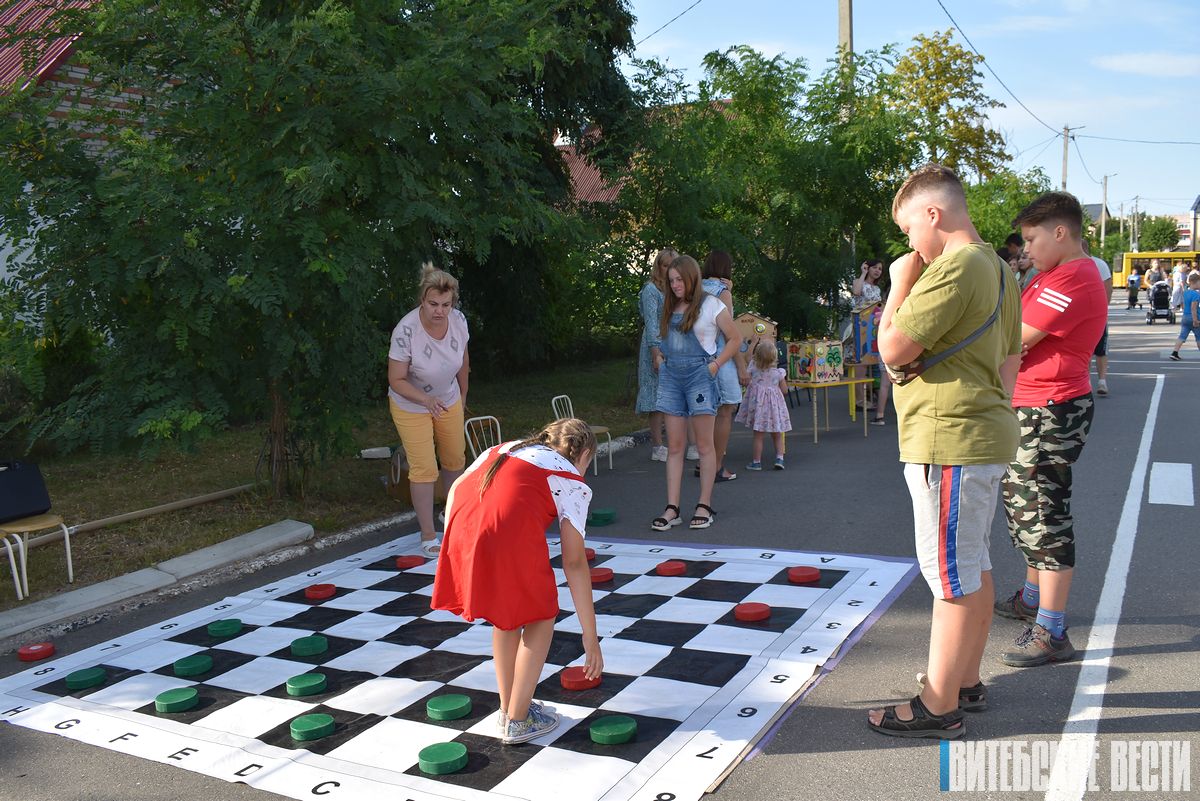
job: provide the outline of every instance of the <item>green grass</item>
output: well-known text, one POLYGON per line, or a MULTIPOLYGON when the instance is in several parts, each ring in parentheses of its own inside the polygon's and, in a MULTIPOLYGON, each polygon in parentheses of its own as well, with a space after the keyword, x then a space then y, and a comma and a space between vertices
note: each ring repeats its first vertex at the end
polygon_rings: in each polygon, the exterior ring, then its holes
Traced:
MULTIPOLYGON (((72 540, 77 587, 132 572, 286 518, 309 522, 320 537, 408 509, 386 494, 380 478, 387 471, 387 462, 346 457, 330 459, 309 471, 305 498, 275 500, 264 486, 230 498, 77 535, 72 540)), ((79 454, 40 460, 55 511, 71 526, 253 482, 255 466, 265 430, 260 426, 222 432, 189 454, 166 448, 153 459, 143 460, 132 454, 79 454)), ((609 426, 615 436, 643 428, 646 422, 633 413, 635 363, 633 357, 491 381, 473 380, 468 397, 468 415, 494 415, 499 419, 505 439, 515 439, 541 427, 553 417, 549 400, 556 394, 570 394, 576 414, 593 424, 609 426)), ((58 543, 32 549, 29 560, 31 599, 43 598, 67 589, 63 545, 58 543)), ((358 448, 394 444, 398 441, 384 400, 363 411, 368 424, 355 434, 358 448)), ((0 609, 17 605, 7 565, 0 559, 0 609)))

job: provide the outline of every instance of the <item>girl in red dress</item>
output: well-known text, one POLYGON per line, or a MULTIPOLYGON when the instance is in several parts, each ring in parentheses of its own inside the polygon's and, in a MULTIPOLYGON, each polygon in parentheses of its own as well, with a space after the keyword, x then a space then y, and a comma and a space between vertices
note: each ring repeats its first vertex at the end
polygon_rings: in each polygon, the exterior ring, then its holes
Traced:
POLYGON ((472 621, 480 617, 493 625, 493 652, 501 705, 499 717, 506 745, 538 738, 558 725, 558 715, 532 698, 548 653, 558 610, 558 592, 545 535, 549 524, 559 520, 563 568, 582 630, 587 678, 598 678, 604 666, 597 634, 590 576, 583 539, 591 492, 583 477, 597 446, 594 434, 585 422, 572 418, 554 421, 530 439, 498 445, 484 452, 451 487, 447 501, 447 523, 434 585, 431 608, 446 610, 472 621))

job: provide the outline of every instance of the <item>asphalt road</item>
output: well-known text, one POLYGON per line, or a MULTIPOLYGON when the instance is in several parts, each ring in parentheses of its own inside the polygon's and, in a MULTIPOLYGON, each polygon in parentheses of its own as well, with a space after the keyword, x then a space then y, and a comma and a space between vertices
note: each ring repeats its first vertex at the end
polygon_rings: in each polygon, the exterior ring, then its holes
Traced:
MULTIPOLYGON (((1067 740, 1093 750, 1088 732, 1097 730, 1094 790, 958 792, 966 798, 1122 799, 1123 755, 1130 741, 1175 741, 1188 747, 1191 792, 1142 792, 1139 797, 1200 798, 1200 777, 1190 775, 1200 749, 1200 592, 1195 581, 1200 545, 1195 507, 1149 503, 1146 478, 1154 463, 1195 463, 1198 447, 1196 398, 1200 398, 1200 352, 1188 350, 1183 364, 1166 360, 1175 329, 1114 306, 1110 314, 1110 397, 1099 399, 1091 437, 1075 472, 1074 506, 1079 556, 1067 619, 1073 643, 1087 654, 1069 663, 1023 670, 1003 666, 997 657, 1020 631, 1018 623, 997 618, 985 656, 983 677, 990 689, 990 710, 967 718, 968 740, 997 748, 1009 740, 1028 750, 1067 740)), ((650 532, 648 524, 665 503, 661 463, 650 463, 645 445, 616 455, 613 470, 593 479, 595 505, 616 507, 619 522, 596 535, 912 556, 911 509, 897 457, 895 420, 863 437, 861 426, 848 421, 840 388, 831 402, 833 429, 811 444, 807 403, 794 410, 786 472, 746 473, 750 434, 735 429, 728 463, 740 477, 716 489, 717 524, 706 532, 650 532)), ((915 674, 925 663, 931 599, 919 578, 797 706, 762 753, 737 768, 713 796, 718 800, 801 799, 905 800, 939 798, 939 747, 935 742, 888 739, 866 729, 865 709, 913 695, 915 674)), ((167 798, 264 800, 278 796, 13 726, 0 726, 0 798, 27 801, 136 801, 167 798)), ((66 634, 57 643, 60 653, 69 653, 310 566, 292 562, 66 634)), ((1012 592, 1022 581, 1023 564, 1009 544, 1000 512, 992 531, 992 557, 998 594, 1012 592)), ((405 533, 394 530, 375 534, 309 560, 314 566, 405 533)), ((695 499, 695 481, 688 477, 684 489, 685 512, 695 499)), ((0 676, 26 667, 11 657, 0 663, 0 676)), ((1161 775, 1160 764, 1139 775, 1161 775)))

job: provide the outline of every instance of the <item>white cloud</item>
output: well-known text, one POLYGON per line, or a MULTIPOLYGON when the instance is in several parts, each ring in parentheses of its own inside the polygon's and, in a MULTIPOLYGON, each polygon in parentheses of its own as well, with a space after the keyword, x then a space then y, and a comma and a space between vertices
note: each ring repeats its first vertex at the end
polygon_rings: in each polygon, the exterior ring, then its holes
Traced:
POLYGON ((1092 58, 1091 63, 1096 67, 1115 72, 1163 78, 1191 78, 1200 72, 1200 56, 1160 51, 1156 52, 1132 52, 1092 58))

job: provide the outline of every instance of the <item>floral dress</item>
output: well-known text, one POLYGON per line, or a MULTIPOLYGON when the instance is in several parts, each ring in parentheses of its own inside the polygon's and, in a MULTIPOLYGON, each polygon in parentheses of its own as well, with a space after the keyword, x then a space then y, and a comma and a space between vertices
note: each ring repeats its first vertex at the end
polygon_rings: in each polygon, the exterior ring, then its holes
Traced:
POLYGON ((647 282, 640 292, 639 305, 643 323, 643 331, 640 346, 638 368, 638 391, 635 409, 636 413, 647 413, 656 411, 656 405, 658 378, 653 366, 652 348, 661 346, 660 330, 662 310, 664 299, 662 292, 651 282, 647 282))
POLYGON ((750 370, 750 382, 743 402, 735 419, 754 431, 776 433, 790 431, 792 427, 785 399, 779 388, 779 382, 785 378, 786 372, 783 368, 770 368, 766 370, 760 370, 752 364, 750 370))

